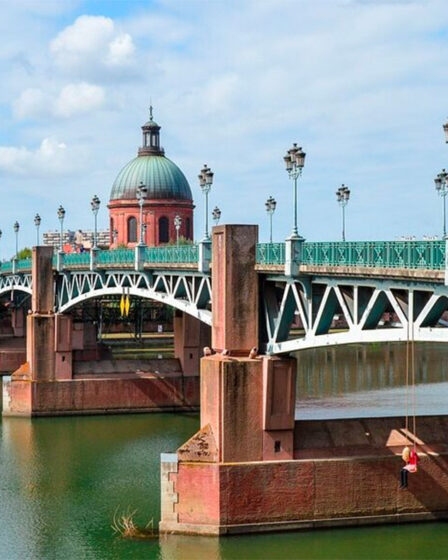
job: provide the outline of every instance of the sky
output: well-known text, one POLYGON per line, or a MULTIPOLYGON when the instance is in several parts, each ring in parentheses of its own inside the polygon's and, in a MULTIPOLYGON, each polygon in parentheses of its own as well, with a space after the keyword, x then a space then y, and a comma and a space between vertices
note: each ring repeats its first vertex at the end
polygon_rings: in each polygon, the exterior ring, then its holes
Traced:
POLYGON ((205 162, 215 172, 209 207, 220 206, 223 223, 258 223, 261 241, 268 241, 269 225, 264 203, 271 194, 277 199, 273 240, 282 241, 291 233, 293 217, 293 189, 284 167, 283 156, 294 141, 308 154, 299 184, 299 232, 308 240, 339 240, 341 235, 341 212, 334 192, 343 183, 350 187, 351 197, 347 210, 347 240, 392 240, 404 235, 441 235, 443 205, 434 188, 434 176, 448 164, 448 150, 441 127, 448 117, 448 4, 447 0, 150 0, 146 1, 0 0, 0 230, 0 254, 3 258, 14 253, 13 222, 20 221, 20 247, 35 243, 34 215, 37 211, 42 217, 41 231, 58 228, 57 209, 61 203, 67 211, 65 225, 69 229, 92 229, 90 199, 96 193, 102 202, 99 218, 100 227, 108 226, 107 202, 114 179, 121 168, 136 155, 151 101, 167 156, 180 166, 190 183, 196 205, 195 218, 196 237, 201 238, 204 225, 204 201, 196 177, 205 162))

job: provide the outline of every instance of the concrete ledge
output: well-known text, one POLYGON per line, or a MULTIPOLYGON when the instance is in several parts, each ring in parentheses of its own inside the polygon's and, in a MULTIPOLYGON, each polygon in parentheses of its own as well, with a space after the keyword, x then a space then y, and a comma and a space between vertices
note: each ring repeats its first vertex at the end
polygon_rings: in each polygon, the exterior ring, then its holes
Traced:
POLYGON ((199 376, 185 377, 178 375, 142 377, 137 375, 126 377, 78 379, 54 381, 32 381, 25 379, 14 379, 4 384, 4 390, 10 405, 2 411, 4 416, 45 416, 114 414, 171 411, 196 411, 199 407, 199 376))
POLYGON ((169 533, 211 536, 289 531, 307 530, 314 529, 334 527, 346 527, 423 522, 448 519, 448 511, 440 512, 400 513, 390 515, 365 516, 333 518, 314 520, 293 521, 262 523, 258 523, 235 525, 199 525, 164 522, 160 523, 159 527, 160 533, 169 533))

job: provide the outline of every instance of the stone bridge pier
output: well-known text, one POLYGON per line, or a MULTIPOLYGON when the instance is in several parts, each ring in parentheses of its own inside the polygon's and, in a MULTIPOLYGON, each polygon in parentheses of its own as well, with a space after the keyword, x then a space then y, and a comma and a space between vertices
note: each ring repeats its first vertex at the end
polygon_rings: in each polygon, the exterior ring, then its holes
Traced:
POLYGON ((174 453, 161 454, 161 532, 216 535, 347 525, 390 523, 448 517, 448 417, 427 417, 418 419, 419 434, 405 433, 402 418, 370 418, 324 421, 294 421, 296 363, 294 359, 259 355, 251 349, 259 343, 259 280, 254 268, 257 237, 256 226, 234 226, 213 227, 212 296, 213 315, 212 338, 213 355, 201 359, 201 429, 174 453), (408 490, 399 490, 399 475, 402 464, 401 455, 404 445, 415 440, 420 457, 419 472, 411 475, 408 490))
POLYGON ((203 346, 210 344, 210 328, 191 317, 183 314, 175 318, 175 360, 143 360, 137 365, 133 361, 113 360, 106 349, 97 342, 96 326, 92 323, 74 322, 70 314, 54 313, 55 291, 55 279, 52 264, 53 251, 51 247, 34 247, 33 251, 32 270, 33 287, 31 309, 26 319, 26 361, 14 371, 10 380, 4 380, 3 414, 13 416, 51 416, 56 415, 137 412, 168 410, 196 410, 199 404, 199 359, 203 346))

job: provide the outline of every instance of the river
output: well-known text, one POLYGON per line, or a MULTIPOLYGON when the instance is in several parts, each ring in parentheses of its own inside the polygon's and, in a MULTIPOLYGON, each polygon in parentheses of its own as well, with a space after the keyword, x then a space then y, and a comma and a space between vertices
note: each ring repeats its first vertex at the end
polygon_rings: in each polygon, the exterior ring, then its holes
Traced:
MULTIPOLYGON (((111 525, 115 511, 137 510, 135 518, 141 526, 151 519, 157 525, 160 505, 159 453, 174 450, 198 429, 198 415, 158 414, 28 419, 4 418, 0 424, 0 558, 5 560, 44 559, 122 559, 133 558, 171 560, 288 559, 430 559, 448 557, 448 525, 440 523, 346 529, 337 529, 216 539, 203 537, 169 536, 154 540, 135 541, 125 540, 114 535, 111 525)), ((399 415, 404 413, 405 394, 404 377, 405 354, 403 344, 346 347, 308 351, 300 355, 296 417, 301 418, 331 418, 399 415)), ((417 412, 421 414, 448 413, 448 351, 445 347, 426 344, 416 349, 417 412)))

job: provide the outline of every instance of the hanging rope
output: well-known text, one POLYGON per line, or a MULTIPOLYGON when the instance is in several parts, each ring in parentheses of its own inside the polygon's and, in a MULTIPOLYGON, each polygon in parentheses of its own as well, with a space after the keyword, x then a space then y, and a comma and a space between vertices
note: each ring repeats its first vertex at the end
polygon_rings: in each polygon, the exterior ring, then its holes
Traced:
POLYGON ((406 358, 405 381, 405 427, 406 441, 406 445, 409 445, 409 436, 408 438, 409 430, 409 420, 408 422, 409 416, 409 374, 410 352, 410 334, 409 319, 407 322, 407 328, 406 351, 406 358))
POLYGON ((415 452, 416 446, 417 433, 416 428, 416 378, 415 355, 415 350, 414 327, 414 323, 412 323, 412 327, 411 350, 411 364, 412 386, 412 397, 413 419, 413 431, 414 443, 413 447, 415 452))

